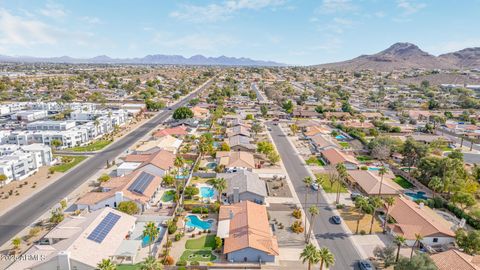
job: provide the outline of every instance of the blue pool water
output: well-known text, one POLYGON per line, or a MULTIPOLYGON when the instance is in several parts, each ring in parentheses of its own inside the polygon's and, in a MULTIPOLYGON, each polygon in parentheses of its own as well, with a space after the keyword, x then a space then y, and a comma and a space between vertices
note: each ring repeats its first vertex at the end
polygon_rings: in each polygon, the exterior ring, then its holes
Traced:
MULTIPOLYGON (((150 238, 147 234, 146 236, 143 236, 142 241, 142 247, 145 247, 149 245, 150 243, 150 238)), ((161 228, 163 227, 158 227, 159 235, 160 238, 162 236, 162 232, 161 228)), ((155 243, 155 238, 152 242, 152 245, 154 241, 155 243)))
POLYGON ((213 162, 210 162, 206 164, 206 166, 207 168, 212 170, 216 168, 217 167, 217 163, 213 162))
POLYGON ((415 193, 413 192, 406 192, 405 195, 406 195, 411 198, 411 199, 415 201, 418 200, 425 200, 429 198, 426 195, 425 197, 425 192, 419 191, 415 193))
POLYGON ((337 135, 335 138, 338 140, 344 140, 347 138, 343 135, 337 135))
POLYGON ((188 175, 176 175, 176 178, 179 179, 184 179, 188 178, 188 175))
POLYGON ((203 198, 212 198, 214 196, 215 190, 213 188, 209 187, 201 187, 200 190, 200 196, 203 198))
POLYGON ((213 221, 213 220, 204 221, 199 218, 195 215, 188 215, 187 218, 186 226, 190 227, 194 227, 199 229, 202 230, 206 230, 211 228, 213 221))
POLYGON ((216 141, 214 141, 213 144, 214 147, 217 148, 220 146, 220 143, 216 141))
POLYGON ((369 167, 368 170, 371 171, 378 171, 381 169, 378 167, 369 167))

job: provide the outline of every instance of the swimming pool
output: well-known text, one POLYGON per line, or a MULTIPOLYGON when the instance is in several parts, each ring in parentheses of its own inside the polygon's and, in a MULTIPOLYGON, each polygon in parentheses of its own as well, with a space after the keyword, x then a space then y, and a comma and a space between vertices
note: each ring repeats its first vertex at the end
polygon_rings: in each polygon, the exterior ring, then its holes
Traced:
POLYGON ((380 167, 368 167, 368 170, 371 171, 379 171, 380 169, 380 167))
POLYGON ((217 163, 215 162, 210 162, 205 165, 208 169, 214 170, 217 166, 217 163))
POLYGON ((200 188, 200 196, 203 198, 213 198, 215 193, 215 190, 211 187, 207 187, 205 186, 200 188))
POLYGON ((347 139, 345 136, 340 134, 340 135, 335 136, 336 139, 339 140, 343 140, 347 139))
POLYGON ((198 216, 194 215, 188 215, 187 218, 186 226, 189 227, 193 227, 197 228, 201 230, 206 230, 210 229, 214 220, 210 220, 206 221, 201 220, 198 216))
POLYGON ((418 200, 427 200, 428 198, 425 194, 427 193, 420 191, 419 191, 415 193, 413 192, 405 192, 405 196, 406 195, 411 198, 411 199, 415 201, 418 200))
MULTIPOLYGON (((144 235, 146 236, 143 236, 142 241, 142 247, 145 247, 149 245, 150 243, 150 237, 148 235, 144 235)), ((162 235, 162 228, 159 224, 158 226, 160 226, 156 229, 159 231, 158 236, 159 237, 163 236, 162 235)), ((155 242, 155 239, 153 239, 152 244, 155 242)))

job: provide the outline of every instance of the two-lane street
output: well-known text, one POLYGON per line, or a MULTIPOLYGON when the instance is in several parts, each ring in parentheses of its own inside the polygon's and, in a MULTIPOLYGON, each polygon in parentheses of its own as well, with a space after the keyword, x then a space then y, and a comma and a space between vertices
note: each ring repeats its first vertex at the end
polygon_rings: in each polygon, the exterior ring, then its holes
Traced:
MULTIPOLYGON (((335 257, 335 265, 331 269, 337 269, 341 270, 350 269, 356 269, 356 263, 361 257, 353 245, 349 232, 345 231, 342 226, 334 224, 330 222, 330 217, 334 215, 331 208, 333 206, 328 204, 326 198, 320 194, 318 208, 319 206, 319 214, 316 218, 313 231, 320 246, 324 246, 328 247, 335 257)), ((316 203, 316 194, 309 188, 309 194, 307 205, 304 205, 304 198, 306 190, 303 179, 310 175, 307 169, 304 165, 301 158, 293 148, 285 134, 281 130, 279 126, 268 123, 267 126, 271 128, 270 133, 278 150, 295 190, 302 204, 304 211, 308 212, 308 207, 316 203)))
POLYGON ((103 151, 93 156, 71 170, 55 182, 49 186, 37 193, 27 200, 12 209, 0 217, 0 246, 8 241, 18 233, 37 219, 49 209, 73 191, 98 171, 105 168, 107 161, 111 161, 131 146, 139 139, 146 135, 167 119, 173 112, 177 108, 185 105, 191 99, 209 87, 214 79, 210 79, 206 84, 190 94, 181 101, 171 107, 171 110, 166 110, 159 113, 147 122, 111 145, 103 151))

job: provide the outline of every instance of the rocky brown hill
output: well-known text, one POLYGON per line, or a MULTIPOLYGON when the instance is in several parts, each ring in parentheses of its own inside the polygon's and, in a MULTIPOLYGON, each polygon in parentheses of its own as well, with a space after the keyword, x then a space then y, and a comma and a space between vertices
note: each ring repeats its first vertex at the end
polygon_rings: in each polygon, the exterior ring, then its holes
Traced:
POLYGON ((416 45, 409 43, 395 43, 387 49, 372 55, 363 55, 353 59, 341 62, 318 65, 318 67, 327 68, 349 70, 356 70, 369 69, 381 71, 387 71, 407 69, 417 68, 434 69, 450 69, 479 67, 480 59, 480 48, 468 49, 453 53, 444 55, 437 57, 422 50, 416 45))

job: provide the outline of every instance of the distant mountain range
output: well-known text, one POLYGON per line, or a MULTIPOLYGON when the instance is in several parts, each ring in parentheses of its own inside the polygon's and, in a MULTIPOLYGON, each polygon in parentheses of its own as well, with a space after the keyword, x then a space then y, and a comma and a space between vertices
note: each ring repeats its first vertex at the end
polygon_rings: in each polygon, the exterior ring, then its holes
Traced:
POLYGON ((209 65, 213 66, 217 65, 222 66, 285 66, 285 64, 269 61, 254 60, 247 58, 239 58, 222 56, 218 57, 206 57, 202 55, 195 55, 189 58, 186 58, 180 55, 166 55, 157 54, 153 55, 149 55, 141 58, 112 58, 105 55, 102 55, 91 58, 73 58, 68 56, 56 57, 48 57, 14 56, 10 56, 0 55, 0 62, 13 62, 36 63, 64 63, 79 64, 83 63, 100 64, 154 64, 177 65, 209 65))
POLYGON ((463 49, 459 51, 440 55, 438 57, 430 54, 422 50, 416 45, 409 43, 395 43, 387 49, 372 55, 362 55, 356 58, 349 60, 340 62, 317 65, 319 67, 348 70, 356 70, 369 69, 381 71, 386 71, 417 68, 436 69, 450 69, 473 68, 480 68, 480 47, 463 49))

